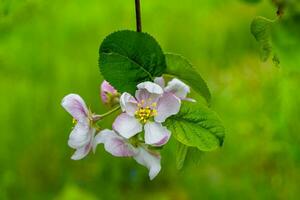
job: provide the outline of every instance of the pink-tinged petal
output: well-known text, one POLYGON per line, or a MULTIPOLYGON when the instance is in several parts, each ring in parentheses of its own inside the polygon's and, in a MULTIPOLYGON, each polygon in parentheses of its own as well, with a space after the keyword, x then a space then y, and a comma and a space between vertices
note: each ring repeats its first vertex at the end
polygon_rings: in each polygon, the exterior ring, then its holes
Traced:
POLYGON ((147 122, 144 127, 145 133, 145 143, 154 146, 161 146, 167 143, 170 137, 170 132, 166 127, 162 126, 162 124, 155 122, 147 122))
POLYGON ((128 139, 140 132, 142 131, 142 125, 136 118, 131 116, 126 113, 122 113, 116 118, 113 124, 113 129, 119 133, 122 136, 128 139))
POLYGON ((105 92, 113 94, 118 92, 117 91, 110 83, 105 80, 104 80, 101 85, 101 89, 104 93, 105 92))
POLYGON ((90 131, 91 133, 91 129, 89 126, 88 122, 84 123, 85 122, 78 122, 74 128, 73 129, 69 137, 68 144, 71 148, 79 148, 86 145, 90 141, 91 137, 90 131))
POLYGON ((103 129, 105 130, 100 131, 95 137, 93 141, 93 151, 95 154, 96 150, 98 144, 103 144, 105 143, 107 138, 109 137, 108 135, 112 133, 114 134, 115 132, 111 130, 107 129, 103 129))
POLYGON ((87 145, 82 147, 81 147, 77 149, 76 150, 74 154, 72 155, 71 159, 74 160, 79 160, 85 157, 89 152, 91 148, 91 145, 87 145))
POLYGON ((157 77, 154 79, 154 83, 155 83, 162 87, 163 89, 165 86, 165 82, 163 77, 157 77))
POLYGON ((84 101, 79 95, 75 94, 69 94, 63 98, 61 105, 65 108, 65 110, 71 114, 77 121, 81 121, 86 119, 88 115, 88 110, 86 105, 84 101))
POLYGON ((108 95, 111 94, 109 95, 116 94, 117 92, 117 90, 105 80, 102 83, 100 88, 101 92, 101 98, 104 103, 108 103, 108 95))
POLYGON ((147 106, 151 107, 152 104, 158 101, 158 100, 161 96, 161 94, 157 94, 151 93, 145 89, 138 89, 135 94, 136 97, 138 101, 142 106, 143 107, 147 107, 147 106))
POLYGON ((95 149, 97 144, 103 143, 104 145, 105 150, 110 153, 114 156, 119 157, 127 157, 134 156, 137 152, 137 150, 124 138, 123 138, 115 133, 115 132, 111 130, 106 129, 102 131, 95 137, 94 142, 93 148, 95 149))
POLYGON ((163 94, 163 89, 157 84, 147 81, 148 82, 144 82, 137 85, 138 89, 135 94, 136 97, 140 104, 142 102, 143 106, 142 104, 143 107, 149 106, 153 103, 157 101, 159 97, 163 94))
POLYGON ((187 94, 190 92, 190 87, 181 81, 175 78, 171 80, 165 88, 166 93, 167 92, 170 92, 174 94, 176 96, 181 99, 186 98, 187 94))
POLYGON ((90 129, 89 136, 90 134, 90 138, 88 142, 84 145, 78 148, 76 148, 76 150, 74 154, 72 155, 71 159, 75 160, 79 160, 83 158, 89 153, 91 149, 93 144, 93 140, 95 133, 95 129, 90 129))
POLYGON ((126 92, 122 94, 120 98, 120 104, 122 111, 127 113, 128 115, 133 116, 135 115, 135 111, 138 109, 137 102, 134 97, 133 97, 128 93, 126 92))
POLYGON ((163 93, 163 89, 158 84, 148 81, 141 83, 137 85, 137 88, 140 89, 145 89, 150 93, 154 94, 158 94, 158 95, 163 93))
POLYGON ((157 104, 157 114, 154 119, 158 122, 163 122, 169 117, 178 113, 180 109, 181 104, 181 100, 171 93, 167 93, 167 92, 163 94, 163 95, 159 100, 157 104))
POLYGON ((134 158, 138 163, 144 166, 149 169, 149 174, 150 180, 152 180, 157 176, 161 169, 161 167, 160 162, 161 158, 159 154, 155 154, 146 150, 145 148, 140 147, 138 148, 139 152, 138 153, 134 158))

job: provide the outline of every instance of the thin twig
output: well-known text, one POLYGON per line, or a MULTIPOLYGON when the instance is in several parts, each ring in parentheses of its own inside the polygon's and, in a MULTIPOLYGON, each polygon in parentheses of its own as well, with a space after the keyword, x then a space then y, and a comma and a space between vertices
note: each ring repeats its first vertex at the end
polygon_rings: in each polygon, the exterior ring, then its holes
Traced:
POLYGON ((140 1, 141 0, 135 0, 135 4, 136 18, 136 28, 137 32, 142 32, 141 16, 140 1))

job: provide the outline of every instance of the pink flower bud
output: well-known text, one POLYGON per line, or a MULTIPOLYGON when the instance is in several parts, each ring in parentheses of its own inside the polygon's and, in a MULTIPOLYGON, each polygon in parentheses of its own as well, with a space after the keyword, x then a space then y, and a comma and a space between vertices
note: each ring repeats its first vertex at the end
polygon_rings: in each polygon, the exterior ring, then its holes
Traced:
POLYGON ((105 80, 104 80, 101 85, 101 89, 100 87, 101 93, 101 98, 103 103, 112 106, 117 103, 118 103, 119 99, 119 94, 116 89, 105 80))

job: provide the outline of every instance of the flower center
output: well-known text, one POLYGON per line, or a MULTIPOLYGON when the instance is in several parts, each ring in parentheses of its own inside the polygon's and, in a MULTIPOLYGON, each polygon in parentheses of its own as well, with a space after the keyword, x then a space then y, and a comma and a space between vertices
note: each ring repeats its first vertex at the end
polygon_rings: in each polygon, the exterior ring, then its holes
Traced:
POLYGON ((142 123, 146 123, 149 119, 157 115, 156 104, 157 103, 152 103, 150 107, 148 106, 145 107, 143 106, 144 102, 143 100, 142 102, 138 104, 138 109, 135 113, 136 118, 142 123))

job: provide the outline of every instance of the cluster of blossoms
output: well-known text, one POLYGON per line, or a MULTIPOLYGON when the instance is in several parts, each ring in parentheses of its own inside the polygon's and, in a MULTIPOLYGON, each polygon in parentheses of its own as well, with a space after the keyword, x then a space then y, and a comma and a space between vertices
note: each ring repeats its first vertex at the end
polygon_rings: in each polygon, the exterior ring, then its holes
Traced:
POLYGON ((137 85, 137 89, 134 97, 126 92, 120 95, 108 82, 104 81, 101 86, 101 98, 104 103, 112 106, 120 103, 120 106, 113 108, 112 111, 102 115, 96 115, 89 110, 81 97, 76 94, 70 94, 64 97, 62 101, 62 105, 72 116, 76 124, 69 137, 68 145, 76 150, 71 159, 78 160, 83 158, 89 153, 91 149, 95 152, 96 148, 98 144, 103 144, 106 151, 117 157, 132 157, 140 164, 149 169, 149 176, 151 180, 160 172, 161 167, 160 163, 161 157, 158 151, 154 151, 155 147, 160 147, 166 144, 171 136, 171 132, 162 124, 167 118, 178 113, 180 109, 182 100, 195 101, 186 97, 191 89, 183 82, 175 78, 166 85, 163 77, 155 78, 154 82, 144 82, 137 85), (96 124, 104 117, 120 108, 122 112, 115 120, 112 126, 112 130, 106 129, 101 131, 96 124))

